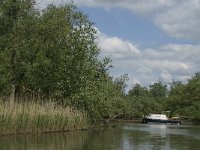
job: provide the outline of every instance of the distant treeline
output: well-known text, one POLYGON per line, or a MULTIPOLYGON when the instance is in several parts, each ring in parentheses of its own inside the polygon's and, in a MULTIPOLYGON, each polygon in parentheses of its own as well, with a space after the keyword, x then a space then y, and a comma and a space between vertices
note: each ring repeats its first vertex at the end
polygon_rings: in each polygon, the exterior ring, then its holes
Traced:
POLYGON ((17 102, 20 101, 34 101, 42 104, 49 101, 53 102, 62 107, 71 106, 87 114, 91 122, 97 121, 101 118, 109 118, 118 115, 122 115, 129 118, 134 117, 140 117, 151 112, 160 112, 163 110, 171 110, 172 113, 190 117, 193 119, 200 119, 200 103, 199 99, 200 87, 200 75, 196 74, 193 78, 189 80, 188 84, 183 84, 180 82, 173 82, 169 91, 166 85, 160 83, 156 83, 147 88, 143 87, 138 84, 129 91, 127 95, 125 92, 126 82, 129 76, 125 75, 115 79, 109 75, 110 64, 111 60, 109 58, 99 59, 100 50, 97 44, 97 32, 92 23, 85 14, 72 4, 58 6, 50 5, 41 11, 35 0, 0 0, 0 96, 3 101, 17 102))
POLYGON ((131 104, 130 111, 132 108, 131 115, 137 117, 141 117, 144 113, 144 115, 150 113, 160 113, 164 110, 168 110, 171 111, 171 115, 179 115, 180 117, 187 118, 194 121, 200 121, 200 73, 196 73, 191 79, 189 79, 187 84, 184 84, 179 81, 173 82, 170 85, 170 87, 167 87, 167 85, 160 82, 149 86, 148 88, 140 86, 141 85, 137 84, 129 91, 127 97, 128 102, 131 104))

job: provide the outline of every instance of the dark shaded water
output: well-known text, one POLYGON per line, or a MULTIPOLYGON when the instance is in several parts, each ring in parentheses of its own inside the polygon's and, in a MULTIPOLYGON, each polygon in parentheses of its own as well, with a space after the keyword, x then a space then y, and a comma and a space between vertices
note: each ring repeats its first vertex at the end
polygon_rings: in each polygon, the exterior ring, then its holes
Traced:
POLYGON ((0 137, 0 149, 3 150, 143 150, 147 149, 154 150, 200 150, 200 127, 196 126, 172 125, 146 124, 148 125, 140 124, 124 124, 113 128, 100 129, 92 131, 80 131, 61 133, 56 133, 33 135, 28 135, 12 136, 0 137))

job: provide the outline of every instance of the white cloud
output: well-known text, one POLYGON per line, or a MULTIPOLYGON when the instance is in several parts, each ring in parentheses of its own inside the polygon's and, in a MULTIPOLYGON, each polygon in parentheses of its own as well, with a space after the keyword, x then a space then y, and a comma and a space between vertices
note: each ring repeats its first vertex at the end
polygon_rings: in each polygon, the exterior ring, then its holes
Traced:
MULTIPOLYGON (((99 7, 103 8, 107 10, 114 8, 122 8, 127 9, 138 15, 148 15, 152 16, 148 18, 152 19, 152 23, 153 22, 164 31, 171 36, 179 38, 190 39, 200 40, 200 32, 199 28, 200 20, 200 0, 73 0, 75 4, 79 6, 94 7, 99 7)), ((43 6, 44 6, 49 3, 53 2, 55 4, 59 4, 68 3, 72 1, 70 0, 36 0, 43 6)))
MULTIPOLYGON (((192 39, 200 40, 200 32, 199 28, 200 20, 200 0, 73 0, 75 4, 79 6, 96 7, 101 7, 108 10, 112 8, 117 8, 115 7, 127 9, 133 12, 134 13, 141 15, 151 15, 151 17, 150 17, 154 23, 164 31, 171 36, 179 38, 192 39)), ((35 0, 43 7, 50 3, 58 4, 62 4, 71 2, 71 0, 35 0)))
POLYGON ((129 82, 133 85, 138 84, 140 84, 140 81, 138 79, 134 78, 129 82))
POLYGON ((176 3, 177 0, 74 0, 75 4, 83 6, 94 7, 104 7, 105 9, 109 9, 115 7, 119 7, 131 10, 131 11, 144 14, 145 13, 154 12, 152 11, 158 10, 165 9, 172 6, 176 3))
POLYGON ((172 36, 180 38, 192 39, 196 39, 199 40, 200 38, 200 30, 197 28, 199 28, 200 20, 200 1, 198 0, 184 0, 180 2, 179 5, 175 5, 175 6, 167 10, 160 14, 156 14, 155 17, 155 23, 159 26, 167 33, 172 36))
POLYGON ((157 49, 140 49, 132 43, 116 37, 111 37, 107 35, 103 34, 99 32, 99 45, 102 50, 102 56, 106 56, 110 55, 113 61, 113 64, 116 68, 110 71, 115 77, 127 73, 129 74, 130 81, 128 83, 130 87, 135 83, 139 83, 142 85, 147 86, 151 83, 161 81, 167 83, 178 80, 181 81, 186 82, 194 73, 199 71, 200 67, 199 68, 200 60, 199 58, 200 54, 200 45, 188 45, 169 44, 161 47, 157 49))
POLYGON ((160 74, 160 80, 166 83, 172 82, 172 77, 170 73, 164 72, 160 74))
POLYGON ((136 56, 140 55, 140 51, 138 50, 136 46, 131 43, 127 41, 125 41, 117 37, 109 37, 106 35, 98 31, 99 35, 99 45, 101 49, 103 49, 105 57, 111 54, 112 54, 112 57, 119 59, 123 59, 123 58, 127 59, 127 57, 131 57, 132 58, 136 56))

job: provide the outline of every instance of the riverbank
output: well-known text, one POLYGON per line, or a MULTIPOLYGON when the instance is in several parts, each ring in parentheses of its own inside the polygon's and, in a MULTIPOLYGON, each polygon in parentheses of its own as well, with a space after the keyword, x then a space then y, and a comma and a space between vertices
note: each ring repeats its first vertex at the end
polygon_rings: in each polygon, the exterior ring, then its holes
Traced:
MULTIPOLYGON (((112 125, 112 123, 116 124, 123 123, 128 124, 126 123, 135 124, 143 124, 142 119, 143 118, 138 118, 136 119, 110 119, 109 121, 112 125)), ((199 126, 200 125, 200 121, 198 120, 194 120, 182 118, 179 120, 181 120, 181 124, 184 125, 198 125, 199 126)), ((106 122, 106 119, 103 119, 102 122, 106 122)))
POLYGON ((36 133, 49 132, 67 131, 71 130, 84 129, 88 128, 87 116, 83 113, 77 110, 76 110, 69 107, 62 108, 64 107, 59 106, 52 102, 48 102, 44 104, 40 104, 35 102, 20 102, 8 103, 0 102, 0 136, 14 134, 36 133))
MULTIPOLYGON (((60 132, 85 129, 97 127, 92 125, 88 123, 88 119, 86 114, 75 109, 68 107, 63 107, 56 104, 52 102, 45 102, 44 104, 33 102, 16 102, 12 103, 4 102, 0 100, 0 136, 8 135, 25 134, 43 133, 48 132, 60 132)), ((104 119, 100 120, 100 122, 97 126, 108 126, 109 122, 113 123, 115 124, 110 126, 114 126, 120 123, 133 123, 131 124, 141 123, 141 117, 136 119, 129 119, 131 120, 123 119, 108 119, 110 120, 104 119)), ((190 120, 185 120, 184 118, 183 124, 195 124, 190 120)))

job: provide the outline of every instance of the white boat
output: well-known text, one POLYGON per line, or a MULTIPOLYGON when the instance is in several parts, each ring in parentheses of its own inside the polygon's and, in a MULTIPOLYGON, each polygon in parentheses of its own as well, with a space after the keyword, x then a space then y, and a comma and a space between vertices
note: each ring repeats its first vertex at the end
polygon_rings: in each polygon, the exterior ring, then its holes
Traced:
POLYGON ((180 119, 179 121, 179 117, 176 117, 168 118, 166 114, 160 113, 162 114, 150 114, 144 117, 143 119, 143 123, 163 123, 168 124, 166 123, 173 124, 181 124, 180 119))

